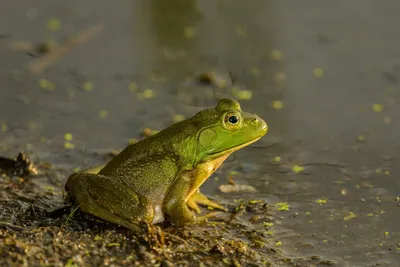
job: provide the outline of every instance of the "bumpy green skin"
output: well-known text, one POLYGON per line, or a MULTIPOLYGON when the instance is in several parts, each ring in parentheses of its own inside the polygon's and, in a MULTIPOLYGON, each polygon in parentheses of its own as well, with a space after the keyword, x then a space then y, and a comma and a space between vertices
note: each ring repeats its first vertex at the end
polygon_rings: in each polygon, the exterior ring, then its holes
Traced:
POLYGON ((69 177, 65 187, 70 199, 85 212, 90 213, 107 221, 121 225, 131 229, 136 229, 137 221, 144 221, 156 223, 165 219, 177 225, 189 225, 204 222, 208 215, 199 218, 192 210, 199 212, 198 204, 210 205, 219 209, 225 208, 209 200, 197 190, 201 185, 222 163, 231 153, 261 138, 268 130, 267 124, 255 114, 242 112, 238 102, 231 99, 222 99, 215 108, 205 110, 186 120, 175 124, 160 132, 126 148, 101 169, 95 169, 73 174, 69 177), (230 122, 228 118, 236 115, 237 121, 230 122))

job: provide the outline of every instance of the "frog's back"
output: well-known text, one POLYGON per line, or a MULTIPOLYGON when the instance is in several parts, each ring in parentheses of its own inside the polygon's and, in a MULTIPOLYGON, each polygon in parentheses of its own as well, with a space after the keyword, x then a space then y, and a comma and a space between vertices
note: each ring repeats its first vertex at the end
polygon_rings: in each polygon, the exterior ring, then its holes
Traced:
POLYGON ((156 197, 161 199, 165 196, 166 192, 179 172, 184 168, 189 168, 196 152, 196 135, 192 132, 196 130, 195 124, 192 126, 187 123, 185 124, 175 124, 166 129, 135 144, 130 145, 110 161, 99 173, 117 180, 142 195, 156 197))
POLYGON ((126 148, 109 162, 99 173, 108 176, 112 176, 121 172, 129 172, 128 167, 141 161, 143 165, 149 164, 159 157, 162 158, 169 158, 181 164, 189 164, 196 157, 197 137, 198 133, 205 127, 203 123, 212 124, 217 115, 214 109, 210 109, 199 112, 195 116, 181 122, 174 124, 160 132, 152 136, 146 138, 136 143, 131 145, 126 148))

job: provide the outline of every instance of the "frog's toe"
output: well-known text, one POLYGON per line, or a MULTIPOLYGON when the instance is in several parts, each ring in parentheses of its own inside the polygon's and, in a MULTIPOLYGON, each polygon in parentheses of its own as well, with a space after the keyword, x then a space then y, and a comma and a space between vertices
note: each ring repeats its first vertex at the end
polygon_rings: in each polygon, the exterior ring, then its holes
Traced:
POLYGON ((202 213, 201 212, 201 209, 200 208, 195 201, 192 198, 190 199, 185 203, 188 205, 189 209, 190 208, 196 212, 198 214, 202 213))
POLYGON ((207 223, 209 220, 209 219, 217 217, 217 216, 222 214, 222 212, 211 212, 203 216, 200 216, 196 218, 196 222, 195 223, 199 225, 207 223))
POLYGON ((205 205, 213 207, 213 208, 225 211, 227 211, 227 209, 221 205, 217 203, 210 200, 208 200, 207 204, 203 204, 205 205))
POLYGON ((200 204, 205 206, 209 206, 220 210, 227 211, 227 209, 219 204, 210 200, 203 194, 199 191, 198 191, 189 199, 191 202, 195 202, 196 204, 200 204))

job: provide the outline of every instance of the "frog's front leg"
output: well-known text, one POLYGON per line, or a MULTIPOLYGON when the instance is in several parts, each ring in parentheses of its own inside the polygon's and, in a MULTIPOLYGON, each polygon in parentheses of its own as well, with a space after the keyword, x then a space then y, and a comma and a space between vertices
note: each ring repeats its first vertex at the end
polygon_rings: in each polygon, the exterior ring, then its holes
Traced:
POLYGON ((186 225, 199 224, 205 222, 209 218, 216 215, 218 213, 210 213, 204 216, 198 217, 189 209, 189 205, 192 205, 192 200, 190 200, 194 194, 198 189, 199 185, 208 177, 207 173, 200 169, 193 169, 195 170, 186 171, 182 172, 176 180, 168 192, 164 201, 163 210, 166 215, 170 221, 174 224, 179 225, 186 225))
POLYGON ((96 216, 109 222, 121 225, 132 230, 138 230, 139 228, 137 224, 140 220, 152 222, 154 214, 152 203, 147 198, 136 193, 116 180, 105 176, 88 172, 74 173, 69 177, 65 187, 69 197, 82 211, 96 216))
POLYGON ((213 201, 212 201, 209 199, 203 194, 198 190, 198 191, 193 194, 191 198, 187 201, 187 204, 188 206, 199 214, 201 213, 201 211, 198 205, 198 204, 206 206, 208 206, 221 210, 226 211, 228 210, 224 207, 213 201))

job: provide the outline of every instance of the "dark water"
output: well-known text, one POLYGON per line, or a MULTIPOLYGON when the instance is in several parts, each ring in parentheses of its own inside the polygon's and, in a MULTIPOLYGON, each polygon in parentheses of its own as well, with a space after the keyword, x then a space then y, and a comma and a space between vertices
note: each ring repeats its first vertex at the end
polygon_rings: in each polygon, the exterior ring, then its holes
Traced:
POLYGON ((234 169, 240 172, 233 178, 239 183, 247 183, 261 189, 261 193, 237 196, 245 198, 264 198, 272 202, 289 202, 290 210, 277 213, 280 219, 270 240, 283 242, 281 248, 289 255, 320 255, 346 266, 395 266, 400 264, 400 216, 399 143, 397 139, 400 132, 398 96, 400 88, 400 40, 398 32, 400 1, 265 1, 183 1, 150 0, 146 1, 70 1, 63 3, 51 1, 13 1, 0 9, 0 126, 0 153, 12 156, 22 148, 34 158, 51 162, 68 172, 75 168, 104 162, 99 158, 93 158, 88 151, 105 151, 122 148, 145 127, 161 129, 170 124, 174 115, 192 116, 197 111, 214 105, 213 90, 193 83, 196 73, 212 69, 231 74, 236 85, 253 91, 253 99, 241 101, 243 109, 257 113, 269 123, 270 131, 262 141, 237 153, 216 173, 220 180, 210 179, 202 190, 209 194, 221 194, 220 200, 230 201, 234 197, 222 195, 217 189, 218 185, 227 182, 228 173, 234 169), (28 63, 38 60, 17 49, 17 42, 39 43, 50 39, 61 45, 69 38, 95 25, 103 27, 100 33, 84 43, 77 45, 38 76, 25 70, 28 63), (75 150, 64 149, 64 133, 72 133, 75 150), (61 22, 60 30, 54 32, 46 28, 47 22, 54 18, 61 22), (54 83, 52 92, 40 87, 42 78, 54 83), (284 57, 279 61, 270 59, 272 50, 280 50, 284 57), (304 173, 293 173, 293 165, 303 165, 304 173), (272 103, 277 100, 283 103, 283 109, 275 109, 272 103), (155 97, 142 99, 149 88, 155 97), (93 89, 88 92, 82 89, 88 81, 93 89), (138 87, 133 93, 129 89, 133 82, 138 87), (317 199, 327 203, 316 204, 317 199))

